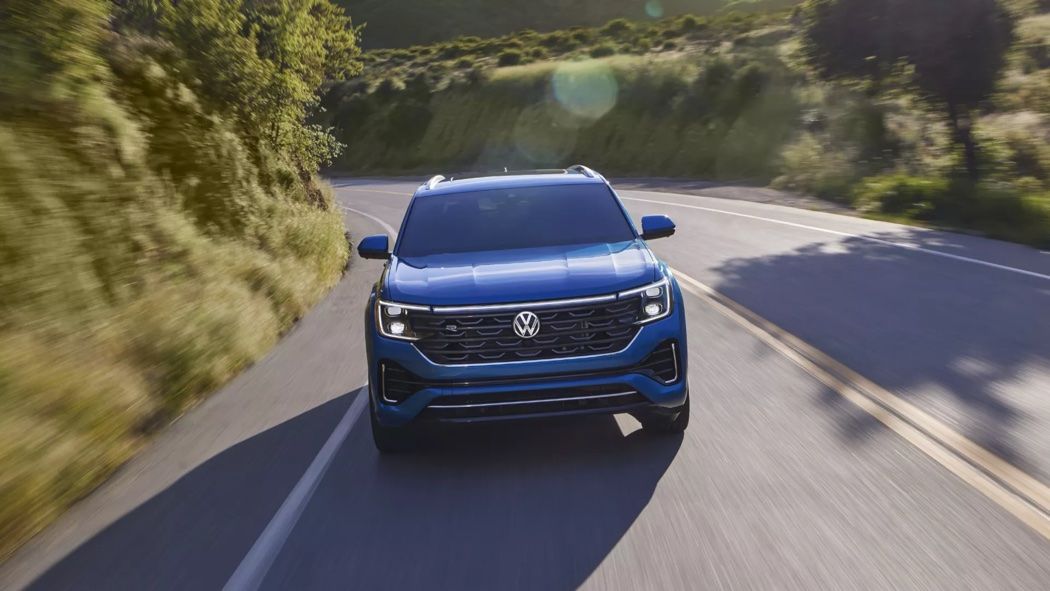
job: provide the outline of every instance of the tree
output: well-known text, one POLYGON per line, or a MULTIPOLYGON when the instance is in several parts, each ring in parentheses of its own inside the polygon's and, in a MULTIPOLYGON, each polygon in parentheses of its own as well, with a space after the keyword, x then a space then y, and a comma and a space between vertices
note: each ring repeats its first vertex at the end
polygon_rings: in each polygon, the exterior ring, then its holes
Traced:
POLYGON ((127 34, 148 34, 161 38, 175 48, 182 61, 176 68, 185 83, 215 111, 234 113, 246 136, 261 140, 288 154, 308 171, 330 156, 328 148, 337 146, 330 137, 306 124, 318 104, 318 92, 327 80, 339 81, 360 73, 358 32, 342 9, 327 0, 119 0, 114 25, 127 34))
POLYGON ((877 92, 887 78, 903 75, 926 103, 944 113, 951 128, 953 141, 964 150, 966 168, 971 180, 979 176, 978 155, 972 132, 973 113, 994 91, 1014 37, 1014 22, 1010 12, 997 0, 808 0, 805 8, 804 39, 806 56, 811 65, 826 79, 849 79, 865 81, 877 92))

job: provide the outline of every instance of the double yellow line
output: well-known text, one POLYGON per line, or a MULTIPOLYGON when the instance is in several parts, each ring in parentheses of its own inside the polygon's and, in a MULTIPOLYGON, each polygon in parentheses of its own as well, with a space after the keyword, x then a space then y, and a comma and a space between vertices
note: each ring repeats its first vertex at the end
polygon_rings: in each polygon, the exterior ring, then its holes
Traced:
POLYGON ((673 271, 683 289, 705 301, 722 314, 737 323, 821 382, 878 420, 921 451, 1012 514, 1045 538, 1050 541, 1050 489, 1043 483, 957 432, 924 411, 874 383, 800 339, 703 283, 677 270, 673 271))

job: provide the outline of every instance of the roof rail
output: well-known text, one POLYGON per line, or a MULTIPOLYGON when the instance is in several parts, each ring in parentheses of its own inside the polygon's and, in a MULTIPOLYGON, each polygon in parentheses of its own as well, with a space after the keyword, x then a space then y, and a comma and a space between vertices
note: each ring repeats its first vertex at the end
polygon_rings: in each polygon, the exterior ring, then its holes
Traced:
POLYGON ((567 170, 581 174, 589 178, 596 178, 597 174, 592 170, 586 166, 577 164, 577 165, 570 166, 567 170))
POLYGON ((444 176, 440 175, 434 175, 430 180, 425 183, 425 185, 428 190, 432 190, 441 182, 446 180, 444 176))

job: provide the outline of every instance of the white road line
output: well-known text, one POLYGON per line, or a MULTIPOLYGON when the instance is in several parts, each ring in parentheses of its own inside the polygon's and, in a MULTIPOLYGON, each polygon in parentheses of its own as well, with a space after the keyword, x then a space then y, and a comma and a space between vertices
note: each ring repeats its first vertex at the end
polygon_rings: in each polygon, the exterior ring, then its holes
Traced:
POLYGON ((822 383, 869 414, 915 447, 1050 541, 1050 487, 965 437, 922 410, 865 378, 821 351, 705 284, 675 269, 681 287, 748 331, 822 383))
POLYGON ((883 245, 890 246, 947 258, 1046 280, 1050 280, 1050 275, 1003 265, 969 257, 944 252, 908 244, 899 243, 872 237, 866 235, 837 231, 819 227, 719 209, 667 201, 655 200, 631 197, 621 197, 625 200, 635 201, 680 207, 756 220, 804 229, 844 237, 855 238, 883 245))
POLYGON ((335 188, 342 190, 347 190, 372 193, 394 195, 406 198, 412 197, 412 192, 407 193, 403 192, 386 191, 382 190, 367 188, 363 188, 353 185, 346 185, 344 186, 335 186, 335 188))
POLYGON ((366 407, 368 394, 364 385, 339 423, 300 479, 225 585, 224 591, 253 591, 259 588, 276 558, 280 552, 335 456, 366 407))
POLYGON ((390 236, 392 240, 396 240, 398 232, 390 225, 381 219, 375 216, 356 209, 345 206, 339 206, 344 210, 366 217, 379 224, 390 236))

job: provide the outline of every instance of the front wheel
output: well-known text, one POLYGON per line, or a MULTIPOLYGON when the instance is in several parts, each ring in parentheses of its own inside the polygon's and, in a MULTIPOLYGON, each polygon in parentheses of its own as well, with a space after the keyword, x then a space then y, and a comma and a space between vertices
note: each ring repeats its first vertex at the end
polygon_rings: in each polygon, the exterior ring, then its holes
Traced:
POLYGON ((687 428, 689 423, 690 407, 690 397, 687 395, 685 402, 682 406, 670 412, 652 413, 647 416, 640 417, 640 421, 644 430, 647 432, 669 434, 683 433, 687 428))
POLYGON ((415 444, 415 435, 413 429, 407 426, 396 427, 383 425, 378 420, 374 407, 370 403, 370 421, 374 445, 379 452, 384 454, 404 452, 412 449, 415 444))

